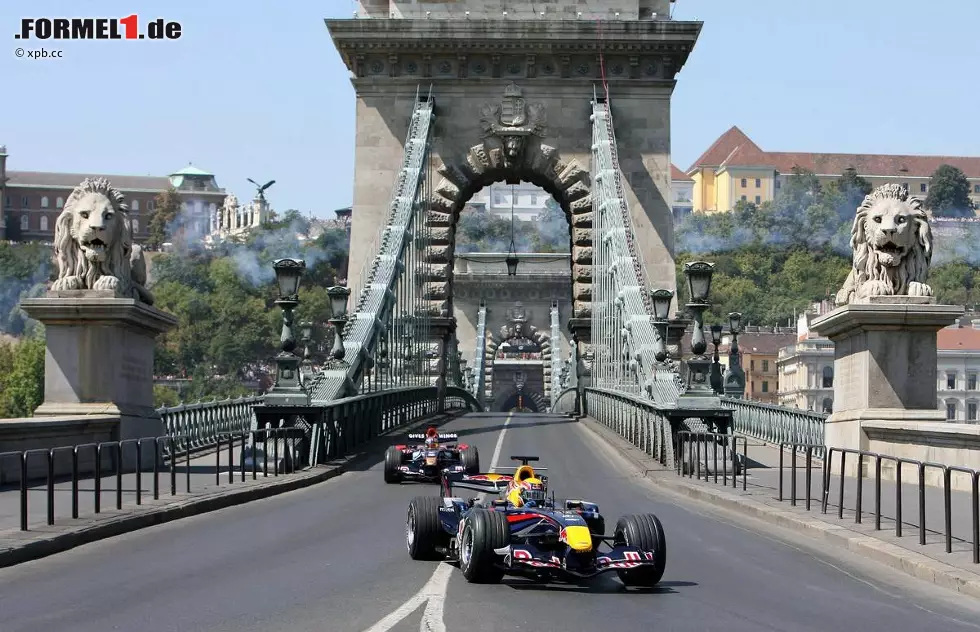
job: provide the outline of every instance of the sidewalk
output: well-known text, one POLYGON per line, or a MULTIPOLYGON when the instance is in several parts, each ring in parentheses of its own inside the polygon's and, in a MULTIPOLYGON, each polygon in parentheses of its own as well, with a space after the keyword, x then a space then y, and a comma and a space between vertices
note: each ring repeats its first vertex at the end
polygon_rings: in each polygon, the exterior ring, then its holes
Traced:
POLYGON ((881 530, 875 530, 874 507, 874 479, 865 478, 862 502, 862 523, 855 523, 856 478, 845 478, 843 519, 839 517, 840 478, 832 475, 826 515, 821 511, 822 462, 814 458, 811 483, 811 509, 805 507, 805 456, 797 455, 797 503, 795 507, 790 503, 790 454, 784 453, 784 476, 783 503, 778 500, 779 470, 779 449, 758 440, 748 440, 746 491, 742 490, 742 475, 737 477, 737 486, 733 487, 730 465, 727 486, 723 486, 719 455, 719 483, 715 484, 713 470, 706 483, 704 467, 700 478, 677 475, 673 468, 665 468, 610 429, 590 418, 583 418, 586 428, 620 452, 663 490, 696 499, 783 527, 874 560, 911 575, 953 590, 980 597, 980 564, 973 564, 972 503, 970 493, 951 492, 952 554, 945 551, 945 521, 942 489, 926 486, 925 494, 926 545, 919 545, 919 509, 917 485, 902 484, 902 538, 895 535, 896 484, 882 480, 881 530))
MULTIPOLYGON (((79 482, 79 518, 71 518, 71 481, 56 481, 54 499, 54 525, 47 525, 47 499, 46 484, 34 485, 28 491, 28 531, 20 531, 20 488, 7 487, 0 491, 0 568, 44 557, 88 543, 170 521, 232 506, 303 488, 338 476, 367 457, 376 456, 391 442, 391 437, 401 435, 427 423, 443 423, 463 413, 455 411, 395 428, 359 447, 348 455, 325 464, 288 474, 274 475, 270 464, 268 477, 259 469, 254 481, 250 469, 246 470, 244 483, 239 469, 234 472, 234 483, 229 483, 227 449, 221 453, 221 466, 216 480, 216 456, 213 452, 191 457, 189 470, 184 460, 178 460, 176 471, 176 494, 171 496, 171 476, 169 467, 160 469, 159 499, 153 500, 153 472, 143 472, 140 487, 143 491, 140 505, 136 504, 136 474, 124 474, 122 478, 122 509, 116 509, 118 483, 114 473, 101 478, 101 510, 97 515, 94 511, 95 482, 91 477, 79 482), (186 492, 189 478, 190 493, 186 492)), ((240 454, 236 451, 236 467, 240 454)))
MULTIPOLYGON (((241 472, 236 468, 233 485, 228 479, 228 454, 226 449, 220 452, 221 466, 218 470, 215 451, 211 450, 191 457, 189 469, 185 457, 179 457, 175 466, 176 472, 175 483, 177 495, 172 495, 172 482, 169 464, 162 464, 158 470, 159 500, 164 501, 185 497, 188 492, 188 471, 190 494, 219 488, 241 485, 241 472), (217 484, 215 474, 216 470, 220 472, 217 484)), ((0 532, 10 529, 20 529, 20 489, 17 483, 0 488, 0 532)), ((44 480, 32 482, 28 490, 28 530, 47 526, 47 484, 44 480)), ((56 525, 72 517, 72 486, 69 478, 54 482, 54 521, 56 525)), ((79 481, 78 490, 78 519, 95 515, 95 478, 90 476, 79 481)), ((117 479, 115 471, 101 477, 100 514, 117 510, 117 479)), ((137 507, 137 474, 125 472, 122 476, 121 509, 137 507)), ((140 474, 141 503, 146 504, 153 499, 154 474, 152 470, 140 474)), ((241 453, 240 445, 235 447, 234 464, 239 465, 241 453)), ((252 471, 247 468, 245 480, 252 481, 252 471)), ((256 479, 264 480, 263 472, 259 469, 256 479)), ((274 478, 270 463, 269 478, 274 478)))

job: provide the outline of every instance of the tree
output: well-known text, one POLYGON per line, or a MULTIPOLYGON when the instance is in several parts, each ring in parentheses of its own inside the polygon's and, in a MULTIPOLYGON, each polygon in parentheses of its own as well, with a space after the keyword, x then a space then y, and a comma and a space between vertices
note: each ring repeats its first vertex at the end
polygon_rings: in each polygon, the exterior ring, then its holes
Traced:
POLYGON ((10 369, 0 366, 3 371, 0 375, 0 416, 5 418, 16 417, 30 417, 35 409, 44 401, 44 380, 45 340, 40 336, 33 336, 13 344, 0 354, 0 364, 8 364, 10 369))
POLYGON ((970 190, 970 184, 965 174, 957 167, 943 163, 936 169, 930 180, 928 194, 924 205, 932 211, 935 216, 956 218, 961 217, 974 217, 975 213, 969 196, 970 190))
POLYGON ((147 230, 149 235, 145 243, 150 248, 159 249, 173 237, 182 206, 177 190, 172 186, 157 195, 154 209, 150 215, 147 230))

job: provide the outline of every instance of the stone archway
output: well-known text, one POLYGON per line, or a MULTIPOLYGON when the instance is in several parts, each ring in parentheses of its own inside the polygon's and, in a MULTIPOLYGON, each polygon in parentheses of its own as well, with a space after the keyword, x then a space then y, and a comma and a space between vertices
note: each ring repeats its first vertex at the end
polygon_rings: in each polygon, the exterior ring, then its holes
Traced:
POLYGON ((574 159, 564 160, 554 146, 545 143, 547 126, 543 104, 526 102, 518 85, 509 83, 501 103, 486 103, 480 111, 481 143, 470 146, 465 155, 438 164, 435 169, 441 177, 432 194, 426 220, 432 240, 425 257, 427 265, 425 294, 432 316, 451 316, 452 267, 455 245, 455 227, 464 205, 482 188, 498 181, 526 181, 540 187, 555 198, 569 219, 573 293, 573 313, 575 318, 589 318, 591 314, 591 290, 593 247, 591 186, 588 169, 574 159))

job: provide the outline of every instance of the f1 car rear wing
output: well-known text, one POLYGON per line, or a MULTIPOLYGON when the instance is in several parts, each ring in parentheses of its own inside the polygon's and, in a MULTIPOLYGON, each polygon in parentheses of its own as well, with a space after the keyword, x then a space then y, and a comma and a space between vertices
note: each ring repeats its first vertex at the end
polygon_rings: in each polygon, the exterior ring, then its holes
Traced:
MULTIPOLYGON (((491 469, 504 471, 505 470, 516 470, 523 466, 529 465, 530 462, 535 461, 535 462, 541 460, 536 456, 531 456, 513 455, 509 457, 512 460, 521 462, 522 466, 497 466, 491 469)), ((534 471, 547 471, 548 467, 541 467, 533 466, 534 471)))
MULTIPOLYGON (((458 440, 458 433, 437 433, 437 437, 439 441, 454 441, 458 440)), ((410 440, 423 440, 427 438, 426 433, 409 433, 406 437, 410 440)))

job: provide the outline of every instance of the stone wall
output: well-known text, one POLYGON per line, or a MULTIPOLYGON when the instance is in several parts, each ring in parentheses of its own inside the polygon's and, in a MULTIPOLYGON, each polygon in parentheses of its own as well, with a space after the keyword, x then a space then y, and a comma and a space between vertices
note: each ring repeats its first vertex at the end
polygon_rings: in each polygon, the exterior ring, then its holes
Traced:
MULTIPOLYGON (((67 448, 72 446, 118 440, 119 416, 96 416, 75 416, 0 420, 0 453, 38 450, 28 457, 28 480, 44 479, 47 475, 46 451, 52 448, 67 448)), ((0 486, 20 481, 21 465, 16 456, 6 456, 0 460, 0 486)), ((55 456, 55 477, 70 475, 72 470, 72 449, 57 449, 55 456)), ((90 446, 79 451, 79 474, 86 475, 93 473, 95 468, 95 458, 94 447, 90 446)), ((111 472, 114 462, 112 451, 108 450, 104 453, 102 465, 106 472, 111 472)))
MULTIPOLYGON (((932 423, 917 421, 863 421, 861 425, 863 450, 911 460, 958 466, 980 471, 980 425, 932 423)), ((972 481, 968 475, 954 472, 951 476, 951 488, 969 492, 972 488, 972 481)), ((926 485, 941 487, 943 483, 941 470, 933 467, 926 467, 926 485)), ((918 479, 917 466, 905 465, 902 471, 903 484, 916 484, 918 479)), ((895 461, 882 460, 882 480, 895 480, 895 461)), ((872 481, 875 474, 873 459, 865 459, 864 472, 872 481)), ((848 459, 853 460, 857 458, 849 454, 848 459)), ((834 463, 839 463, 837 455, 834 463)))

